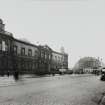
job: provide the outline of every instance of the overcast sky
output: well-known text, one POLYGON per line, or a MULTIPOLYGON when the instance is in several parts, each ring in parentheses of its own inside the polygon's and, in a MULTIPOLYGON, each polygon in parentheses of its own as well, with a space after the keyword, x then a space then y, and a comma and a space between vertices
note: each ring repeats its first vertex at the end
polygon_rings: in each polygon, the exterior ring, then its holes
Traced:
POLYGON ((13 33, 15 38, 25 38, 31 42, 37 44, 38 41, 40 45, 41 44, 47 44, 53 49, 56 51, 60 51, 60 46, 64 46, 65 50, 69 55, 69 67, 72 67, 81 57, 88 56, 99 57, 103 59, 103 62, 105 62, 105 0, 0 0, 0 18, 3 19, 5 25, 6 23, 6 30, 13 33))

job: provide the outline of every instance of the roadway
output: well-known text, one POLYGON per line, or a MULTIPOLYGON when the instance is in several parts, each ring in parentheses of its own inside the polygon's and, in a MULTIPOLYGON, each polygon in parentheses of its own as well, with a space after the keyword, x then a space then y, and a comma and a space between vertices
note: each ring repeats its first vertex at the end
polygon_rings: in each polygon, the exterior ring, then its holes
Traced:
MULTIPOLYGON (((105 82, 103 82, 99 80, 99 76, 89 75, 64 75, 62 76, 55 76, 36 78, 24 78, 16 82, 12 80, 12 81, 11 85, 6 85, 0 86, 0 105, 98 105, 102 96, 102 92, 103 94, 105 91, 105 82)), ((9 82, 10 84, 10 81, 9 82)))

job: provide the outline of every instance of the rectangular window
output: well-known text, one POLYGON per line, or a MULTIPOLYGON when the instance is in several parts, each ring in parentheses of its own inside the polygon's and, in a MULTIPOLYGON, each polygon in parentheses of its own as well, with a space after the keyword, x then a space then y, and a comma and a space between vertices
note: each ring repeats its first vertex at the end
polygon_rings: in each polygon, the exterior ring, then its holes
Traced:
POLYGON ((0 50, 4 51, 8 51, 8 46, 6 42, 5 41, 1 41, 3 42, 0 42, 0 50))
POLYGON ((35 58, 38 58, 38 54, 39 55, 37 50, 35 50, 35 58))
POLYGON ((49 53, 49 59, 51 59, 51 55, 49 53))
POLYGON ((14 54, 17 55, 17 46, 14 46, 13 50, 14 48, 14 54))
POLYGON ((41 52, 41 57, 44 58, 44 52, 41 52))
POLYGON ((2 51, 6 51, 5 47, 6 47, 5 41, 2 41, 2 51))
POLYGON ((45 59, 47 59, 47 53, 45 53, 45 59))
POLYGON ((28 56, 32 56, 32 50, 30 48, 28 51, 28 56))
POLYGON ((35 49, 35 54, 34 54, 36 58, 37 54, 37 51, 35 49))
POLYGON ((25 55, 25 48, 21 48, 21 55, 25 55))

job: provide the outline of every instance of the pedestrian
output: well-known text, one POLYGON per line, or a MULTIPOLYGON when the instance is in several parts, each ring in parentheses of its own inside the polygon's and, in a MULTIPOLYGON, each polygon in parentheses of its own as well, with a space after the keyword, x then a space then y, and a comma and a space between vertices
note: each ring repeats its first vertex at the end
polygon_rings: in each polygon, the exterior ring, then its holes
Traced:
POLYGON ((16 71, 14 73, 14 78, 16 81, 19 80, 19 73, 20 72, 16 71))
POLYGON ((7 72, 7 76, 9 77, 9 69, 7 72))

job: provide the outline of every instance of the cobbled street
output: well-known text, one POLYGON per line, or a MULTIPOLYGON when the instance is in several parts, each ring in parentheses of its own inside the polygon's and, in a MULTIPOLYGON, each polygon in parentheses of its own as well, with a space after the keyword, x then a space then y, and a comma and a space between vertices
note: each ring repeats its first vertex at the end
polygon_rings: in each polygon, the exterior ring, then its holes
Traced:
POLYGON ((19 81, 15 82, 10 85, 3 85, 5 86, 0 85, 0 105, 98 105, 102 96, 102 92, 103 94, 105 91, 105 82, 100 81, 99 76, 89 75, 63 75, 61 76, 57 75, 59 76, 55 76, 36 78, 24 78, 19 81))

